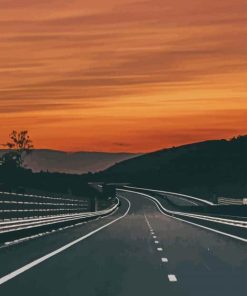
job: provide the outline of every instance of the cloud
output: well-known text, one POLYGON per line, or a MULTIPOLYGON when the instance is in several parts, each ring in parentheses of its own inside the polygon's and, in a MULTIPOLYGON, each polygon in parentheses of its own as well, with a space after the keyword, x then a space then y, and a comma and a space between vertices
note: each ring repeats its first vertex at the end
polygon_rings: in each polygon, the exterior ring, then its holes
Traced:
MULTIPOLYGON (((1 127, 6 123, 6 117, 10 117, 8 127, 20 125, 19 117, 32 127, 33 114, 43 122, 45 118, 57 117, 59 125, 69 117, 77 117, 72 122, 75 128, 80 128, 79 117, 87 117, 92 126, 87 126, 86 134, 98 132, 93 130, 95 121, 105 124, 110 128, 115 129, 117 116, 120 125, 123 121, 127 130, 133 129, 136 133, 141 129, 140 124, 146 125, 146 117, 161 118, 166 122, 165 114, 169 113, 169 120, 183 120, 184 114, 194 114, 199 111, 207 115, 209 111, 225 108, 230 111, 237 109, 247 110, 244 94, 246 64, 245 60, 246 42, 244 30, 245 0, 227 0, 223 1, 203 0, 148 0, 144 1, 128 0, 94 0, 86 1, 74 0, 70 1, 58 0, 41 1, 25 0, 1 0, 0 31, 1 36, 0 47, 0 112, 4 119, 0 119, 1 127)), ((145 126, 150 134, 161 125, 162 129, 158 128, 159 133, 170 132, 168 127, 161 124, 160 118, 153 127, 145 126)), ((109 136, 109 146, 122 141, 117 140, 115 133, 109 136)), ((227 124, 226 129, 230 133, 230 125, 221 113, 219 120, 227 124)), ((173 132, 177 134, 182 127, 173 126, 173 132)), ((40 124, 36 134, 44 133, 40 124)), ((239 131, 243 129, 239 122, 239 131)), ((47 124, 42 128, 47 130, 47 124)), ((219 129, 216 134, 221 134, 219 129)))
POLYGON ((111 144, 115 145, 114 146, 124 147, 128 147, 131 146, 131 145, 127 143, 115 142, 111 144))

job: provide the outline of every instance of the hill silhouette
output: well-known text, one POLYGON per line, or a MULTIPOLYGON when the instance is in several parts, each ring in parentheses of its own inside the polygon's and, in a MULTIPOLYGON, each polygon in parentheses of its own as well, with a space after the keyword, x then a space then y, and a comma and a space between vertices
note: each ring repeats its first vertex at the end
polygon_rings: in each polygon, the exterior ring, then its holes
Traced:
POLYGON ((99 181, 122 182, 128 182, 140 186, 161 189, 188 194, 192 194, 206 198, 211 199, 217 196, 247 197, 247 136, 241 136, 230 140, 213 140, 175 147, 150 153, 125 161, 121 162, 102 172, 94 175, 94 178, 99 181))
MULTIPOLYGON (((95 172, 103 170, 111 166, 117 162, 125 160, 136 156, 136 154, 126 153, 116 153, 94 152, 66 152, 53 150, 43 149, 35 149, 32 153, 26 156, 24 160, 24 164, 26 168, 32 169, 33 172, 37 172, 44 171, 65 173, 74 174, 81 174, 89 172, 95 172)), ((6 151, 0 150, 0 156, 6 151)))

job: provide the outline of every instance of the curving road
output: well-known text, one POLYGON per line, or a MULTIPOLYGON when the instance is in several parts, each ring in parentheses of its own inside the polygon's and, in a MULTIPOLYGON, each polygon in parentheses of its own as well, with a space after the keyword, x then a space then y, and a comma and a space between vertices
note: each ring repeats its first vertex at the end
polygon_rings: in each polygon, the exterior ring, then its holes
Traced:
POLYGON ((137 193, 119 191, 122 206, 110 216, 50 234, 45 236, 9 246, 0 249, 0 296, 25 295, 44 295, 61 296, 65 295, 106 296, 110 295, 119 296, 182 295, 203 295, 230 295, 241 296, 246 294, 247 263, 246 244, 235 239, 176 220, 161 213, 156 207, 154 202, 137 193))

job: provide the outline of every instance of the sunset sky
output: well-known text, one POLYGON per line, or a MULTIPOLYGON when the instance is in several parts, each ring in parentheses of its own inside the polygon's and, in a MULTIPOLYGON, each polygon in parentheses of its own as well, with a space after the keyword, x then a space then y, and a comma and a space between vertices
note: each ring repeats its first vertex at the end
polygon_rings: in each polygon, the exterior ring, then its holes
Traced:
POLYGON ((228 138, 247 133, 246 62, 246 0, 68 0, 0 0, 0 143, 5 143, 12 129, 28 129, 36 148, 49 148, 70 151, 116 151, 143 152, 208 139, 228 138))

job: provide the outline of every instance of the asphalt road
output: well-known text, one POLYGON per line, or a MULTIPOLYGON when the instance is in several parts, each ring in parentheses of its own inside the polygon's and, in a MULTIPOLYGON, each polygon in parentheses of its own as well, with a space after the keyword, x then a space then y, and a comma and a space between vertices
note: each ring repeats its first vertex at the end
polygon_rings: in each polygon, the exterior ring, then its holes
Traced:
POLYGON ((110 216, 37 238, 0 249, 0 296, 23 295, 27 296, 31 295, 42 296, 46 295, 59 296, 66 295, 105 296, 112 295, 116 296, 177 295, 185 296, 190 295, 218 295, 247 295, 247 266, 246 243, 179 221, 165 215, 158 211, 154 203, 140 195, 134 193, 120 192, 126 199, 121 198, 121 208, 110 216))
POLYGON ((179 197, 175 195, 167 194, 162 194, 162 193, 159 195, 163 196, 176 205, 181 206, 197 206, 203 204, 197 201, 187 199, 183 197, 179 197))

